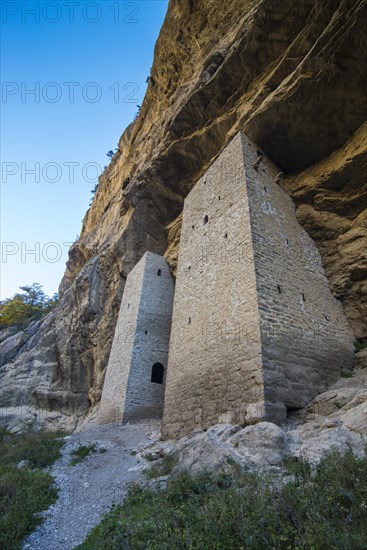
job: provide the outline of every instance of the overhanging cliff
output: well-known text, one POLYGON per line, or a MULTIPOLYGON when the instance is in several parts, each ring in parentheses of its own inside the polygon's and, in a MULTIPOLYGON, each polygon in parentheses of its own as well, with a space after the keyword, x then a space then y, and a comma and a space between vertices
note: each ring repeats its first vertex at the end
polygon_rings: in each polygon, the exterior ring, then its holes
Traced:
POLYGON ((147 250, 167 256, 174 272, 177 260, 183 199, 240 128, 284 171, 284 186, 296 202, 298 219, 318 245, 334 295, 341 299, 356 337, 367 337, 367 92, 367 0, 304 0, 229 0, 225 7, 217 0, 171 0, 157 44, 147 92, 138 117, 126 130, 120 140, 118 152, 101 178, 92 206, 86 214, 80 239, 72 246, 65 274, 60 286, 61 302, 18 348, 18 340, 5 340, 6 347, 15 351, 1 369, 1 402, 13 416, 29 414, 29 422, 38 421, 37 410, 42 407, 46 424, 69 418, 72 426, 79 416, 83 417, 99 399, 126 276, 147 250))

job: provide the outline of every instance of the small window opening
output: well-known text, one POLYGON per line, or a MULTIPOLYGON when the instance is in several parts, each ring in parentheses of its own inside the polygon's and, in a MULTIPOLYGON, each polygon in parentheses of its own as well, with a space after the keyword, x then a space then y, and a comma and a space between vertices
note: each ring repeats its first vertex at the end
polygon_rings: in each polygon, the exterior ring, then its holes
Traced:
POLYGON ((145 335, 149 334, 148 333, 147 329, 146 331, 145 329, 145 335))
POLYGON ((279 285, 277 285, 278 293, 281 294, 282 292, 281 286, 279 285))
POLYGON ((164 372, 164 366, 160 363, 155 363, 152 368, 151 377, 151 381, 152 383, 163 384, 164 372))
POLYGON ((161 276, 162 272, 162 270, 160 269, 158 269, 157 274, 159 276, 161 276))
POLYGON ((221 200, 221 196, 218 196, 218 200, 220 201, 221 200))
POLYGON ((226 233, 225 232, 224 238, 227 239, 228 238, 228 234, 226 233))
POLYGON ((264 186, 264 191, 267 193, 268 190, 266 186, 264 186))
POLYGON ((205 215, 204 220, 204 225, 208 223, 208 215, 205 215))
POLYGON ((192 229, 196 228, 195 227, 195 225, 192 225, 192 229))
POLYGON ((130 307, 130 302, 128 305, 128 310, 130 307))
POLYGON ((191 317, 189 317, 188 322, 189 326, 191 323, 191 317))
POLYGON ((285 240, 287 245, 289 245, 289 240, 286 238, 285 240))
POLYGON ((306 294, 302 293, 302 299, 304 303, 305 301, 305 295, 306 294))

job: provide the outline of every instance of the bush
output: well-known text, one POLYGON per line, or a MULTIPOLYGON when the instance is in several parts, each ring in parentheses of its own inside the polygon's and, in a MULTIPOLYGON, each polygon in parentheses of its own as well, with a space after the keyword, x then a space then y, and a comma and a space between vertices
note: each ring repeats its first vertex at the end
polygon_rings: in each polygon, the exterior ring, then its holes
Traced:
POLYGON ((93 453, 97 452, 96 444, 92 444, 88 446, 82 446, 84 445, 79 446, 76 450, 72 451, 71 454, 74 458, 72 459, 70 463, 71 465, 75 465, 79 463, 85 459, 88 456, 93 453))
POLYGON ((15 550, 22 547, 22 542, 25 536, 33 531, 36 525, 43 521, 40 512, 44 511, 56 500, 57 491, 53 484, 52 476, 41 469, 53 463, 61 455, 60 451, 63 444, 60 433, 36 433, 21 435, 12 435, 1 429, 0 448, 0 549, 5 550, 15 550), (22 468, 17 467, 18 462, 27 461, 22 468))
POLYGON ((323 460, 314 472, 306 462, 292 465, 293 480, 285 484, 274 483, 267 477, 249 473, 240 473, 213 475, 208 473, 194 477, 184 472, 169 481, 166 488, 157 490, 133 487, 124 503, 113 508, 100 525, 93 530, 79 550, 105 549, 160 550, 237 550, 241 548, 260 550, 267 548, 277 550, 295 549, 300 550, 361 550, 367 548, 367 490, 365 482, 367 458, 359 459, 349 452, 344 455, 334 452, 323 460))
MULTIPOLYGON (((164 476, 170 474, 174 467, 177 463, 177 459, 169 455, 160 460, 149 469, 144 472, 147 478, 153 479, 164 476)), ((148 459, 146 454, 144 458, 146 458, 149 462, 149 457, 148 459)))

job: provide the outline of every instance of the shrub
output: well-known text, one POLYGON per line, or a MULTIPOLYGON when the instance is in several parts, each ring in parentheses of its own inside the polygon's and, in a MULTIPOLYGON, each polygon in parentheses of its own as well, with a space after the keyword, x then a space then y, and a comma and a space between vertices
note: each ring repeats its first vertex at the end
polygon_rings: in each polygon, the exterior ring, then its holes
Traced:
POLYGON ((88 456, 93 453, 97 453, 97 449, 96 444, 90 444, 92 445, 85 446, 81 445, 75 450, 71 452, 71 454, 74 458, 72 459, 70 463, 71 465, 75 465, 81 462, 88 456))
MULTIPOLYGON (((155 464, 148 470, 144 472, 147 478, 153 479, 164 476, 169 475, 174 467, 177 463, 177 459, 169 455, 168 455, 155 464)), ((143 458, 147 458, 146 456, 143 458)))

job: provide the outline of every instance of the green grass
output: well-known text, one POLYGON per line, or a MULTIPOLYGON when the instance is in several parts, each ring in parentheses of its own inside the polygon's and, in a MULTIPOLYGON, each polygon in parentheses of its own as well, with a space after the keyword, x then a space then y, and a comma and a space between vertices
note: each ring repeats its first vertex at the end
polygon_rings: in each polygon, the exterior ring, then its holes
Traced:
POLYGON ((149 462, 152 462, 158 459, 151 453, 148 453, 144 455, 143 458, 149 462))
POLYGON ((0 434, 0 546, 1 550, 16 550, 21 548, 24 537, 33 531, 36 526, 43 521, 40 513, 48 508, 57 499, 57 491, 53 484, 53 477, 41 468, 51 465, 59 456, 63 442, 61 433, 30 433, 19 435, 12 435, 1 429, 0 434), (26 466, 18 469, 17 464, 22 461, 27 461, 26 466))
POLYGON ((127 549, 136 550, 237 550, 241 549, 262 550, 362 550, 367 548, 367 489, 366 484, 367 458, 358 459, 350 451, 344 455, 334 452, 321 462, 315 471, 306 463, 289 460, 286 466, 292 470, 293 480, 285 484, 276 484, 264 476, 250 473, 235 471, 231 474, 212 475, 208 473, 195 477, 183 472, 169 481, 165 489, 149 489, 133 485, 124 504, 115 507, 90 534, 78 550, 91 550, 103 548, 107 550, 127 549))
POLYGON ((164 476, 169 475, 174 467, 177 463, 177 459, 171 456, 167 456, 155 464, 148 470, 144 471, 145 476, 149 478, 149 479, 153 479, 164 476))
POLYGON ((55 460, 61 456, 60 451, 64 443, 63 440, 65 433, 57 432, 58 433, 41 432, 29 433, 17 435, 10 435, 3 431, 0 443, 0 463, 3 465, 14 465, 24 460, 28 460, 30 468, 43 468, 52 464, 55 460))
MULTIPOLYGON (((70 463, 71 465, 75 465, 83 461, 89 455, 97 452, 97 449, 96 444, 92 444, 87 446, 82 445, 72 452, 71 454, 73 457, 70 463)), ((105 450, 101 451, 105 453, 105 450)))

